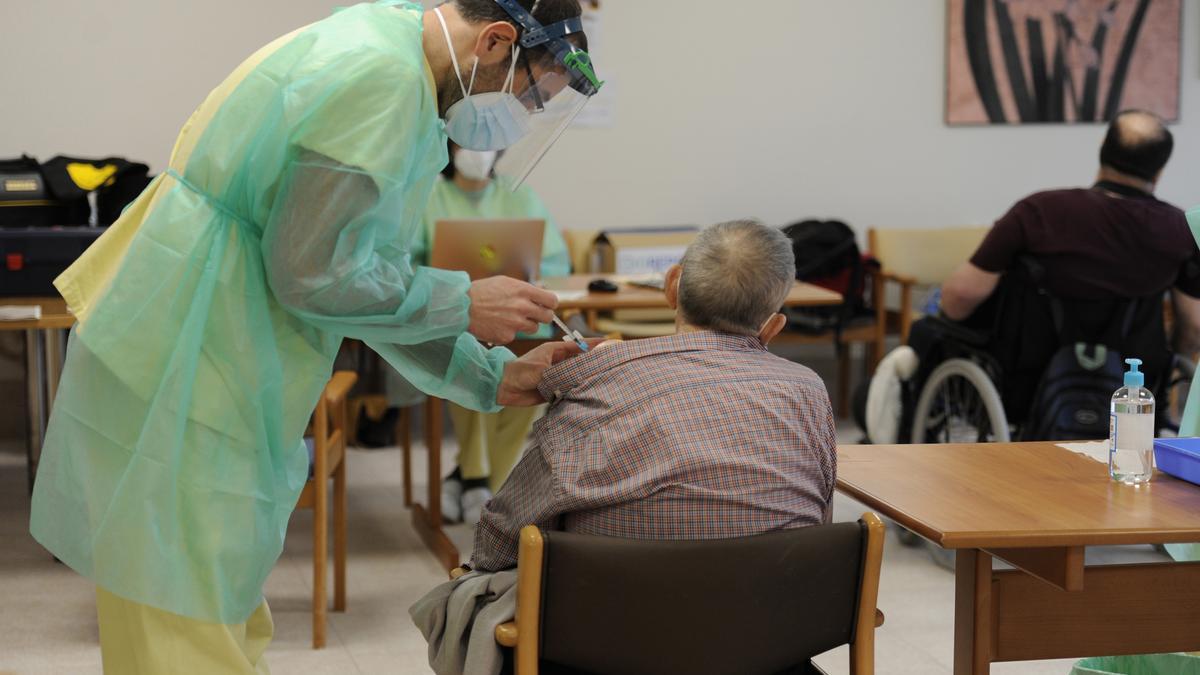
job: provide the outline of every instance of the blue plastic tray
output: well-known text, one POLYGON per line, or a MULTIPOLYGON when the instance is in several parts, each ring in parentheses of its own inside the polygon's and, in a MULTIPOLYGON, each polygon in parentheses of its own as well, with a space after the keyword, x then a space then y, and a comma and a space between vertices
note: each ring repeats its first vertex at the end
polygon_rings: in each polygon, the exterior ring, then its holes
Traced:
POLYGON ((1177 438, 1173 439, 1155 439, 1154 444, 1154 451, 1157 468, 1166 473, 1186 481, 1196 484, 1200 484, 1200 438, 1177 438))

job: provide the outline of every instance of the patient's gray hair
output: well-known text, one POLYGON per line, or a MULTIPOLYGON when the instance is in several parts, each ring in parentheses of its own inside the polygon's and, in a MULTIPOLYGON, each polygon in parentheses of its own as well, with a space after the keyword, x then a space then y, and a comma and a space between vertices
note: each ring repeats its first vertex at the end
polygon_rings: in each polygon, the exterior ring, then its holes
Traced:
POLYGON ((679 310, 687 323, 700 328, 746 335, 757 335, 768 319, 782 307, 795 281, 795 260, 790 240, 782 231, 755 221, 745 220, 719 224, 704 229, 687 250, 681 262, 683 270, 679 291, 679 310))

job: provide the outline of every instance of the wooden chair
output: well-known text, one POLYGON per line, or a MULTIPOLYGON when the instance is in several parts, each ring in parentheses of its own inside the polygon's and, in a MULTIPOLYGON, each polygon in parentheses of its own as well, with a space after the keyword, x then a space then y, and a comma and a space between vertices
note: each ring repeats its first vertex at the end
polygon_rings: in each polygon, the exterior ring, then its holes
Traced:
POLYGON ((583 274, 592 271, 592 258, 593 246, 600 233, 598 229, 563 229, 562 233, 568 250, 572 268, 575 273, 583 274))
POLYGON ((347 398, 358 377, 354 372, 340 371, 335 373, 325 388, 314 412, 310 426, 313 452, 312 472, 299 498, 296 509, 313 509, 313 649, 322 649, 326 644, 328 541, 330 500, 329 485, 333 480, 332 509, 334 562, 334 611, 344 612, 346 607, 346 482, 345 458, 349 433, 347 426, 347 398))
POLYGON ((514 649, 516 675, 535 675, 541 668, 628 675, 703 675, 725 673, 821 672, 808 659, 842 644, 850 644, 850 671, 856 675, 874 673, 874 630, 884 622, 876 607, 885 527, 876 514, 866 513, 858 523, 839 523, 729 540, 668 542, 618 539, 542 531, 530 525, 520 535, 516 620, 496 627, 496 642, 514 649))
MULTIPOLYGON (((868 251, 883 265, 882 278, 883 284, 892 283, 899 286, 899 310, 886 309, 886 302, 876 303, 885 309, 889 327, 895 327, 903 345, 907 342, 912 323, 919 313, 913 310, 913 288, 937 286, 945 282, 956 268, 971 257, 990 231, 990 227, 959 227, 955 228, 871 228, 868 232, 868 251)), ((881 288, 879 297, 884 299, 887 289, 881 288)))
POLYGON ((850 415, 850 406, 852 371, 852 346, 864 345, 864 374, 870 378, 885 352, 887 329, 886 305, 882 301, 885 290, 885 281, 882 274, 870 266, 864 268, 864 287, 870 290, 870 306, 873 310, 873 316, 852 319, 842 330, 840 336, 834 332, 815 334, 786 330, 778 336, 772 344, 826 344, 833 341, 838 364, 836 411, 839 416, 844 417, 850 415))

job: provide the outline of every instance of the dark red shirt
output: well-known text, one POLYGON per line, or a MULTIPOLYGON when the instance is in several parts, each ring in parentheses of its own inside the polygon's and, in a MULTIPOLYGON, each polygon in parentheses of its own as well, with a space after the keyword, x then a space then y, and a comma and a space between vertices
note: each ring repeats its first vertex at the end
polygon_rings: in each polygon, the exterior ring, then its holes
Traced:
POLYGON ((978 268, 995 273, 1005 272, 1021 254, 1031 255, 1045 267, 1047 291, 1064 298, 1096 300, 1150 296, 1174 287, 1193 297, 1200 297, 1200 252, 1182 210, 1145 193, 1108 182, 1089 189, 1070 189, 1039 192, 1020 201, 996 223, 970 261, 978 268))

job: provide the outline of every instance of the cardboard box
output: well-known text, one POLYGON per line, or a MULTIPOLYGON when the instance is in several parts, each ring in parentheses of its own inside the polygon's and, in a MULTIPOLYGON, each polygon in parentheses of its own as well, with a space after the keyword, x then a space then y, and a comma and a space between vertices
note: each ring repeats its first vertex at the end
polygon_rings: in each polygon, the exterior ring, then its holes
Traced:
POLYGON ((597 237, 592 249, 593 271, 606 274, 633 275, 657 273, 662 274, 681 259, 688 246, 695 238, 700 229, 693 226, 629 230, 615 230, 603 232, 597 237))
MULTIPOLYGON (((632 275, 663 274, 681 259, 687 248, 700 231, 696 226, 678 226, 624 230, 613 230, 600 233, 593 244, 591 257, 592 271, 620 276, 632 275)), ((624 322, 669 323, 674 321, 674 312, 666 309, 644 309, 640 310, 623 310, 612 313, 613 320, 624 322)))

